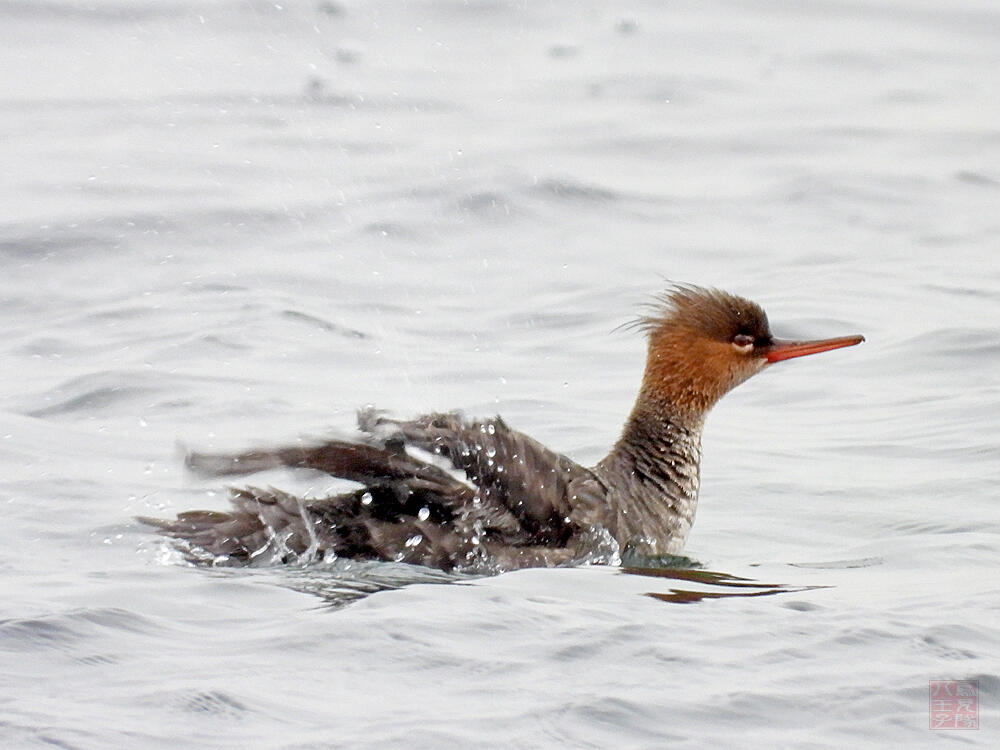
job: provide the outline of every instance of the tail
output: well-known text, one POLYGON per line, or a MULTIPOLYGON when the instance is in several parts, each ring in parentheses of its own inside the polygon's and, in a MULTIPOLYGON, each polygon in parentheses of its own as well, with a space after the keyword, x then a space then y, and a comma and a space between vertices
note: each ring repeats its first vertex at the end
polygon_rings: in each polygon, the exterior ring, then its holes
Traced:
POLYGON ((455 532, 454 522, 460 508, 472 500, 475 490, 438 467, 393 450, 338 440, 319 445, 228 455, 189 454, 185 463, 194 470, 207 475, 236 475, 282 466, 315 469, 363 484, 361 489, 320 499, 303 499, 275 489, 230 488, 231 512, 191 511, 180 513, 176 519, 137 518, 141 522, 158 528, 164 535, 184 542, 185 553, 191 561, 235 564, 306 561, 338 556, 362 559, 393 560, 449 569, 462 557, 465 536, 455 532))
POLYGON ((319 537, 316 526, 304 500, 274 489, 231 488, 230 499, 234 509, 230 512, 195 510, 181 513, 173 520, 137 516, 138 521, 157 528, 166 536, 185 542, 185 552, 190 559, 201 562, 248 564, 258 559, 262 562, 290 562, 300 559, 314 559, 333 549, 332 540, 319 537))

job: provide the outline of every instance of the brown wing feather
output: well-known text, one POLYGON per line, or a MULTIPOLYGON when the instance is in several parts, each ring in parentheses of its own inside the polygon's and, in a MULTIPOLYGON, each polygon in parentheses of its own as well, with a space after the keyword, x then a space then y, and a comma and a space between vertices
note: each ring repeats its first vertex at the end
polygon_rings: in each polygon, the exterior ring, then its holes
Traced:
POLYGON ((321 444, 252 451, 234 455, 190 454, 186 463, 191 469, 210 476, 242 475, 282 466, 316 470, 363 484, 363 488, 326 498, 303 500, 278 490, 250 488, 231 490, 232 513, 197 511, 180 514, 176 520, 141 519, 209 554, 237 561, 288 559, 331 553, 349 557, 403 561, 446 569, 483 563, 496 569, 561 564, 573 560, 576 551, 570 542, 581 528, 580 498, 594 481, 594 474, 497 419, 467 421, 457 414, 432 414, 409 421, 382 420, 369 411, 361 415, 361 428, 371 434, 366 442, 329 441, 321 444), (438 466, 405 453, 406 444, 441 455, 466 474, 473 487, 438 466))
POLYGON ((593 478, 589 471, 562 455, 550 450, 529 436, 511 429, 498 417, 486 420, 465 420, 460 413, 432 413, 406 422, 381 418, 369 419, 362 413, 361 427, 374 433, 388 429, 402 438, 407 444, 444 456, 457 468, 464 471, 469 480, 478 487, 482 501, 508 510, 523 524, 535 544, 562 543, 566 540, 573 503, 571 483, 593 478))
POLYGON ((278 467, 303 468, 321 471, 333 476, 369 485, 405 484, 408 491, 422 490, 441 493, 445 497, 457 496, 465 500, 467 487, 439 467, 409 456, 405 452, 359 443, 343 441, 329 441, 318 445, 307 445, 271 450, 258 450, 232 455, 189 453, 186 459, 187 467, 205 476, 243 475, 278 467))

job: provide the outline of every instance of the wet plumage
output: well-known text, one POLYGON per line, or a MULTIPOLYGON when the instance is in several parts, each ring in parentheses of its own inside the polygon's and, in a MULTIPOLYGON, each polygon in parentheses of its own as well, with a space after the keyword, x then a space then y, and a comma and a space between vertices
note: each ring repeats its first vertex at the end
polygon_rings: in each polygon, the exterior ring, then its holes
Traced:
POLYGON ((174 520, 141 519, 186 544, 193 556, 234 563, 278 559, 286 561, 332 556, 405 562, 444 569, 497 570, 567 564, 592 557, 596 549, 632 550, 644 556, 680 552, 693 522, 700 483, 701 431, 706 413, 724 394, 772 362, 859 343, 859 336, 813 342, 785 342, 773 339, 765 312, 753 302, 718 290, 679 285, 667 291, 635 325, 649 336, 647 364, 638 397, 617 444, 595 467, 584 467, 508 426, 501 418, 468 419, 456 412, 431 414, 404 421, 389 419, 370 409, 359 414, 359 439, 231 455, 189 454, 189 468, 211 476, 243 475, 280 466, 315 470, 359 483, 358 489, 319 499, 301 499, 275 489, 241 488, 231 490, 231 512, 197 511, 182 513, 174 520), (448 471, 416 451, 436 454, 456 471, 448 471))

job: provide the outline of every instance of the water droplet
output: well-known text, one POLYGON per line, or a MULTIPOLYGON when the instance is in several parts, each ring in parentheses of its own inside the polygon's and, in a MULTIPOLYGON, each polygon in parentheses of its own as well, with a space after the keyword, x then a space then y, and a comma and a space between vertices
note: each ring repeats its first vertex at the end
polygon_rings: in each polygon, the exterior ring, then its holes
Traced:
POLYGON ((496 429, 494 423, 490 423, 487 428, 487 430, 490 435, 494 435, 496 433, 496 429))
POLYGON ((373 500, 373 497, 370 492, 365 492, 361 497, 362 504, 367 506, 372 504, 373 500))
POLYGON ((428 507, 424 507, 419 510, 418 514, 418 518, 422 521, 426 521, 430 516, 430 511, 428 507))
POLYGON ((422 542, 423 538, 422 534, 415 534, 407 539, 405 543, 405 547, 412 548, 418 545, 422 542))

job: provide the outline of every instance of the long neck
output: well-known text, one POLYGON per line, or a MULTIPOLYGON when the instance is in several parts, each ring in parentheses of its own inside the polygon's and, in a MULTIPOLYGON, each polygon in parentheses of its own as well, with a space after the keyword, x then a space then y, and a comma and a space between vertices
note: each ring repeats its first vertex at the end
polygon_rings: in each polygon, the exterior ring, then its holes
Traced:
POLYGON ((680 552, 694 519, 700 482, 699 475, 703 415, 679 415, 666 399, 644 387, 618 441, 607 456, 594 469, 608 489, 608 501, 617 520, 617 528, 612 531, 622 548, 630 547, 640 554, 674 554, 680 552))

